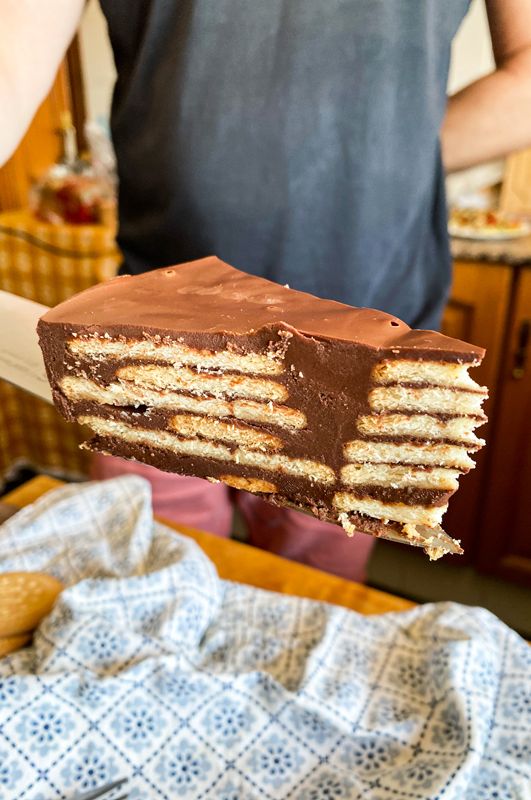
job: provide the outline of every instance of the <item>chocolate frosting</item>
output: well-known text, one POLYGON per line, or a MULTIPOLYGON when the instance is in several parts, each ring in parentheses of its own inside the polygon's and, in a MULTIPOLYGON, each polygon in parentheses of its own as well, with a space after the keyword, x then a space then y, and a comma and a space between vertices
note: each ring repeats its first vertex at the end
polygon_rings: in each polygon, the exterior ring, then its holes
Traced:
POLYGON ((84 332, 107 332, 111 335, 137 335, 139 325, 145 332, 173 337, 183 333, 204 333, 243 336, 261 329, 282 326, 295 329, 305 336, 359 343, 374 349, 406 348, 426 357, 470 362, 482 360, 484 350, 434 332, 412 330, 405 323, 381 311, 353 307, 280 286, 265 279, 249 275, 231 267, 214 256, 172 267, 155 270, 136 276, 122 276, 95 286, 73 297, 47 312, 43 318, 44 323, 65 325, 84 332))

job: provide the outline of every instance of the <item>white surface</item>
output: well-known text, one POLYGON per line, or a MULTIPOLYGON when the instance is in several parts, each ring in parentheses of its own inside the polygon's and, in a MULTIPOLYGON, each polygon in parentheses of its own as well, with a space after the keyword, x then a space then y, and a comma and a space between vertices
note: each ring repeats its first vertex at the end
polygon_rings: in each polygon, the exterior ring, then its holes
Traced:
POLYGON ((448 227, 449 234, 454 237, 479 241, 500 241, 517 239, 528 236, 531 232, 531 226, 525 224, 517 230, 507 231, 483 229, 456 225, 450 223, 448 227))
POLYGON ((495 66, 487 17, 484 0, 473 0, 470 9, 462 23, 453 41, 448 82, 448 93, 452 94, 474 81, 494 70, 495 66))
POLYGON ((87 107, 87 119, 101 122, 108 122, 109 118, 116 73, 112 49, 110 43, 106 21, 97 0, 89 0, 86 5, 79 30, 80 50, 87 107))
POLYGON ((51 403, 51 393, 46 374, 41 351, 38 342, 36 327, 39 317, 47 311, 48 307, 7 292, 0 291, 0 378, 5 380, 51 403))

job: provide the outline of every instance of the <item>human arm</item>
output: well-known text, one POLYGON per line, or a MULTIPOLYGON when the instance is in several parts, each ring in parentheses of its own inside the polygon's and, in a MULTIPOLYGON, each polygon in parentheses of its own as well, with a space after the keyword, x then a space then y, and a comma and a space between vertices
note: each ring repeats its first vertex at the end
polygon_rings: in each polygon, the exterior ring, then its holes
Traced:
POLYGON ((2 112, 2 123, 0 127, 0 166, 10 157, 26 131, 37 109, 50 89, 61 61, 73 37, 79 22, 84 5, 84 0, 0 0, 0 108, 2 112))
POLYGON ((496 71, 476 81, 450 97, 441 132, 443 159, 447 173, 460 170, 504 156, 511 152, 531 146, 531 0, 486 0, 486 4, 496 66, 496 71))

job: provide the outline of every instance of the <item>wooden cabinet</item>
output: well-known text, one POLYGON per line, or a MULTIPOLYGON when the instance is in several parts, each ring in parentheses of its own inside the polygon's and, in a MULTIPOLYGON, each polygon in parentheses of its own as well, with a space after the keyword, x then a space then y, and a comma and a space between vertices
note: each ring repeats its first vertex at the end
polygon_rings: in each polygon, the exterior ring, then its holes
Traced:
POLYGON ((479 569, 510 580, 515 580, 531 586, 531 268, 522 268, 514 276, 514 290, 507 336, 501 364, 494 417, 491 424, 492 435, 489 448, 484 490, 484 506, 477 543, 476 563, 479 569))
POLYGON ((489 387, 489 398, 484 407, 490 421, 477 432, 487 441, 487 446, 475 457, 477 468, 460 480, 460 490, 452 499, 443 524, 450 535, 462 540, 466 552, 459 564, 471 564, 480 571, 531 586, 531 268, 469 261, 456 261, 451 295, 443 321, 443 332, 487 348, 487 353, 482 366, 472 372, 474 379, 489 387))
MULTIPOLYGON (((490 421, 496 401, 496 387, 510 305, 513 271, 509 266, 460 261, 455 263, 451 296, 444 315, 442 329, 445 334, 482 346, 487 352, 484 360, 479 368, 472 370, 472 376, 479 383, 489 388, 489 398, 485 405, 485 411, 490 421)), ((475 458, 477 468, 460 480, 460 490, 452 499, 444 520, 444 527, 452 537, 460 539, 466 552, 460 563, 470 562, 473 558, 475 538, 478 532, 478 521, 482 500, 482 488, 486 479, 486 467, 488 448, 484 448, 475 458)), ((478 435, 487 440, 491 439, 492 423, 490 422, 478 430, 478 435)))

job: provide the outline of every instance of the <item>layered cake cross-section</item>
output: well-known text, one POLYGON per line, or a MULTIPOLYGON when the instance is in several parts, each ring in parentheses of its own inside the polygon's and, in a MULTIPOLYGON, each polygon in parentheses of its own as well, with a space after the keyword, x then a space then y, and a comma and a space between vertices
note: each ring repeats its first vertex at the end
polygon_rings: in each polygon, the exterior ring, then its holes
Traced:
POLYGON ((469 455, 484 444, 474 430, 486 421, 481 406, 488 393, 469 376, 469 368, 480 364, 484 350, 434 332, 411 330, 406 324, 384 312, 355 308, 309 295, 239 271, 212 257, 131 277, 126 275, 86 290, 44 314, 37 328, 55 403, 65 417, 86 424, 95 434, 85 446, 92 450, 135 459, 167 471, 201 477, 255 493, 276 504, 292 507, 343 526, 347 533, 359 531, 424 547, 432 557, 461 549, 439 526, 449 499, 457 489, 459 476, 475 466, 469 455))

